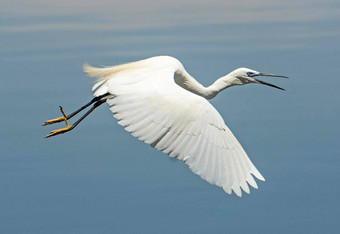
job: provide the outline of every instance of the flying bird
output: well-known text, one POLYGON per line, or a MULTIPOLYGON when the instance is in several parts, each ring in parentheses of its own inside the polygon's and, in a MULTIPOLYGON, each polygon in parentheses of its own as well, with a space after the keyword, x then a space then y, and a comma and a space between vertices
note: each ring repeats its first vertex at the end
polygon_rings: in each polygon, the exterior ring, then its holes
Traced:
POLYGON ((284 90, 277 86, 260 80, 255 77, 262 76, 288 78, 283 76, 260 72, 246 68, 239 68, 218 79, 210 87, 205 87, 195 80, 185 69, 180 61, 172 57, 166 56, 158 56, 138 61, 116 66, 97 68, 84 64, 84 70, 88 75, 97 79, 92 89, 94 97, 91 101, 67 116, 61 107, 62 117, 46 121, 42 125, 47 125, 63 121, 67 124, 65 128, 52 131, 46 138, 67 132, 73 129, 97 107, 106 102, 119 124, 134 136, 155 148, 167 154, 171 157, 184 161, 194 173, 210 183, 219 186, 228 194, 234 193, 238 196, 242 197, 242 192, 251 193, 248 184, 254 188, 258 188, 253 176, 260 180, 265 180, 253 164, 236 138, 226 125, 217 110, 212 106, 208 100, 214 98, 220 91, 233 86, 249 84, 261 84, 284 90), (68 120, 92 104, 91 108, 73 124, 69 125, 68 120))

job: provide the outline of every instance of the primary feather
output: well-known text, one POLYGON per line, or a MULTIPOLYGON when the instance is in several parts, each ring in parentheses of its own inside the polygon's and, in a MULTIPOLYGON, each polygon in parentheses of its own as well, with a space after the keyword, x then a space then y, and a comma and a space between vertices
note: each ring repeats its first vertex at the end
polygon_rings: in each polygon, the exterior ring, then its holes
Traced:
POLYGON ((257 189, 257 185, 253 177, 264 180, 262 176, 252 163, 240 144, 226 125, 220 115, 207 99, 214 97, 223 87, 216 81, 216 85, 205 88, 187 73, 182 65, 177 59, 166 56, 161 56, 135 62, 111 67, 97 68, 85 65, 84 70, 91 76, 99 78, 93 88, 95 97, 106 93, 112 94, 106 100, 118 123, 134 136, 155 148, 169 155, 184 161, 194 173, 210 183, 222 187, 224 191, 230 194, 233 192, 239 196, 243 195, 241 189, 246 193, 250 192, 248 184, 257 189))

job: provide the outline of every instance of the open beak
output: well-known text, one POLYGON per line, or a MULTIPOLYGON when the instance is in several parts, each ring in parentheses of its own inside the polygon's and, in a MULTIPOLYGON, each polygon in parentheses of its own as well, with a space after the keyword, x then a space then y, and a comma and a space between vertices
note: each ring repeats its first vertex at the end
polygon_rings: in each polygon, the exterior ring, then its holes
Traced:
MULTIPOLYGON (((282 88, 277 86, 270 83, 265 82, 254 78, 252 78, 256 81, 253 83, 257 83, 265 85, 276 88, 282 90, 286 90, 282 88)), ((288 77, 280 75, 278 75, 267 73, 260 73, 257 75, 255 76, 262 76, 275 77, 284 78, 288 78, 288 77)))

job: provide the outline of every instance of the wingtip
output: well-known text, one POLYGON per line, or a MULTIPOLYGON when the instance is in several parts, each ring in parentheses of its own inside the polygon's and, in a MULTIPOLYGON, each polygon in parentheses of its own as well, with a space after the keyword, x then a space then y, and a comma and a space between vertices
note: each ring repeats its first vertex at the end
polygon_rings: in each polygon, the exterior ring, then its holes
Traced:
POLYGON ((256 178, 262 181, 265 181, 265 179, 260 173, 258 177, 257 175, 256 178))
POLYGON ((259 171, 255 168, 251 171, 251 174, 257 178, 258 180, 265 181, 264 177, 263 177, 259 171))

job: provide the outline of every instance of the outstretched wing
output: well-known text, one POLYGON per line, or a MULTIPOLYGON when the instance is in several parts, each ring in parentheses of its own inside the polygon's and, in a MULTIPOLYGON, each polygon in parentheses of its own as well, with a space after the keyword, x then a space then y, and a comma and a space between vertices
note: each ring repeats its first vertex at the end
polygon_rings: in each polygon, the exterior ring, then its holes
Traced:
POLYGON ((94 93, 98 95, 104 92, 108 92, 113 95, 107 101, 114 116, 123 127, 134 136, 155 148, 169 155, 184 161, 194 173, 210 183, 222 187, 229 195, 234 191, 238 196, 242 196, 241 187, 246 193, 250 192, 248 184, 257 189, 257 185, 252 175, 261 180, 265 180, 250 160, 240 144, 226 125, 218 112, 207 100, 180 87, 174 81, 174 70, 170 67, 160 69, 141 69, 137 71, 126 72, 119 74, 113 78, 99 82, 94 87, 94 93))

